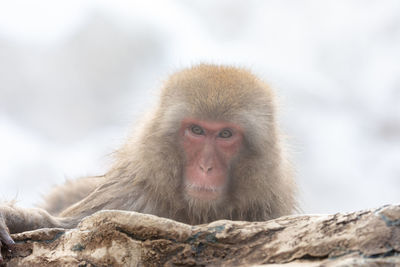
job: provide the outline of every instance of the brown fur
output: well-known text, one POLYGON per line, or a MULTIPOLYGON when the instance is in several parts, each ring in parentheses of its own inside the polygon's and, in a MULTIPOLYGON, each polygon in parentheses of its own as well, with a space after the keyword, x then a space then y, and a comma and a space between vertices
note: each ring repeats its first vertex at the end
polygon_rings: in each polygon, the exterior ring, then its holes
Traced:
POLYGON ((72 205, 85 198, 101 184, 104 183, 104 176, 96 176, 94 177, 83 177, 78 179, 72 180, 67 180, 64 184, 56 186, 44 197, 43 202, 39 207, 47 211, 53 215, 57 215, 68 207, 72 205))
POLYGON ((53 214, 57 214, 67 205, 77 202, 60 213, 59 218, 54 217, 42 210, 22 210, 11 205, 0 207, 0 237, 4 239, 1 230, 11 223, 18 222, 12 231, 28 230, 46 226, 61 227, 73 227, 81 218, 103 209, 131 210, 165 217, 192 224, 198 224, 220 219, 259 221, 266 220, 289 214, 296 210, 295 187, 291 170, 283 151, 281 136, 276 125, 274 95, 267 85, 246 70, 232 67, 202 64, 173 74, 163 87, 159 104, 152 114, 150 119, 117 151, 114 166, 99 180, 85 179, 67 183, 51 193, 45 200, 53 202, 44 206, 53 214), (210 203, 186 198, 182 192, 182 167, 185 163, 180 144, 178 132, 183 117, 232 122, 241 126, 244 130, 244 145, 229 172, 228 190, 224 197, 210 203), (28 218, 33 213, 34 222, 28 218), (62 205, 54 205, 58 201, 62 205))

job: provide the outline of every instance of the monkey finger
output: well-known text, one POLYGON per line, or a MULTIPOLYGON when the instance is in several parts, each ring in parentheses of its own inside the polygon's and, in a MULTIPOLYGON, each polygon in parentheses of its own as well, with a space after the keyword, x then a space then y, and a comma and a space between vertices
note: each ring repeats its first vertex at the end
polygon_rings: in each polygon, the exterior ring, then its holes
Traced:
POLYGON ((3 264, 3 259, 1 251, 2 246, 2 242, 0 240, 0 264, 3 264))
POLYGON ((5 229, 0 229, 0 242, 8 247, 8 248, 12 248, 15 244, 15 243, 9 234, 5 229))

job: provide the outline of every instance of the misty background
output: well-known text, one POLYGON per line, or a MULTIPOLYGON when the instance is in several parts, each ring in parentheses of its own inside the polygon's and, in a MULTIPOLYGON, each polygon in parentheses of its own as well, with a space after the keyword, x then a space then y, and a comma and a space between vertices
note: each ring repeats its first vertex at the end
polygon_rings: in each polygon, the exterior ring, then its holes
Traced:
POLYGON ((67 179, 104 173, 111 164, 111 154, 125 139, 134 125, 156 102, 159 88, 165 78, 176 70, 201 62, 246 66, 276 89, 280 103, 280 122, 288 138, 300 190, 301 206, 306 213, 330 213, 370 208, 386 204, 400 202, 400 0, 365 0, 313 1, 283 0, 261 1, 208 0, 172 1, 95 1, 7 0, 0 3, 0 200, 17 199, 20 206, 30 207, 40 203, 42 195, 53 185, 62 183, 67 179))

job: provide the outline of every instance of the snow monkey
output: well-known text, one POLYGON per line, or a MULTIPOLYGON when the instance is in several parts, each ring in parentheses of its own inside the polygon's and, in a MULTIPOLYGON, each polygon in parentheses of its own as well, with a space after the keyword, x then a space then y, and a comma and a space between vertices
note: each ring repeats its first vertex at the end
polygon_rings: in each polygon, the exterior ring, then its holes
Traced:
POLYGON ((74 228, 85 217, 100 210, 109 209, 135 211, 164 217, 190 224, 201 224, 220 219, 259 221, 267 220, 292 213, 296 208, 296 187, 293 180, 291 168, 284 153, 283 141, 276 122, 274 96, 269 86, 245 69, 218 65, 200 64, 173 74, 163 85, 158 105, 139 129, 135 129, 133 134, 115 154, 115 161, 109 170, 101 177, 82 178, 75 181, 70 181, 52 191, 46 199, 45 208, 22 209, 11 203, 0 204, 0 240, 2 245, 12 246, 13 242, 9 234, 46 227, 74 228))

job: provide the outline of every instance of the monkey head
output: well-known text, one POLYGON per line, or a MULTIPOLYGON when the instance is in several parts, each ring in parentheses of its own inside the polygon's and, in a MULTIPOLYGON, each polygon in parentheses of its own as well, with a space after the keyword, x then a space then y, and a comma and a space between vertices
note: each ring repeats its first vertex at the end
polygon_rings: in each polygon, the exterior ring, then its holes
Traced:
POLYGON ((290 213, 295 205, 293 194, 295 188, 289 166, 283 155, 280 135, 275 122, 275 107, 273 94, 268 85, 246 70, 233 67, 201 64, 173 74, 163 85, 158 105, 144 125, 140 134, 135 133, 136 141, 129 140, 120 152, 115 174, 116 178, 127 177, 127 184, 134 182, 134 186, 128 194, 133 197, 132 203, 133 209, 191 223, 200 223, 222 218, 252 220, 269 218, 290 213))

